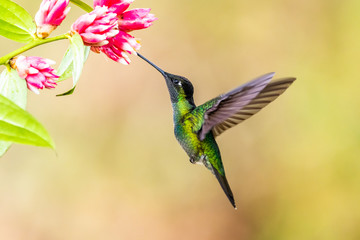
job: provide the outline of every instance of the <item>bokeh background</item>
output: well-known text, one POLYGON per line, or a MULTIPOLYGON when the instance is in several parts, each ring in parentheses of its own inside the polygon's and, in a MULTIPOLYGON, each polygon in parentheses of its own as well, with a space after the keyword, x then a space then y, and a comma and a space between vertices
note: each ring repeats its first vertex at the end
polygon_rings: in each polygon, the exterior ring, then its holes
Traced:
MULTIPOLYGON (((56 151, 30 146, 14 145, 0 161, 0 239, 54 240, 137 239, 243 239, 248 240, 360 239, 360 109, 360 75, 360 2, 356 0, 339 1, 335 0, 302 1, 288 0, 257 1, 229 0, 218 1, 190 0, 179 1, 137 0, 131 7, 150 7, 159 19, 151 28, 133 33, 142 41, 141 53, 169 72, 186 76, 193 82, 195 89, 195 101, 200 104, 253 78, 274 70, 277 77, 294 76, 299 78, 282 96, 255 116, 220 136, 218 140, 228 177, 236 199, 238 210, 232 208, 214 177, 203 167, 190 164, 188 158, 173 136, 172 110, 165 83, 161 75, 136 56, 131 56, 132 64, 127 66, 115 63, 103 56, 91 53, 75 93, 67 97, 54 97, 71 87, 71 80, 62 83, 54 90, 43 90, 40 95, 29 93, 28 110, 48 129, 56 144, 56 151)), ((59 63, 68 43, 64 41, 45 45, 27 54, 52 58, 59 63)), ((54 34, 65 32, 76 18, 85 12, 73 5, 69 17, 54 34)), ((22 46, 1 37, 0 56, 22 46)), ((15 0, 34 16, 41 1, 15 0)))

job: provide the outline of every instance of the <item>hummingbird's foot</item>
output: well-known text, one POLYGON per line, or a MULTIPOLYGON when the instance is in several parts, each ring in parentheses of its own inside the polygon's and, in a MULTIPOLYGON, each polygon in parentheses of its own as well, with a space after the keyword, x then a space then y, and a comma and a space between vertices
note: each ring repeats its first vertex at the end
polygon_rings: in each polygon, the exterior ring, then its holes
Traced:
POLYGON ((189 163, 196 164, 196 160, 195 159, 191 157, 189 160, 191 162, 189 163))

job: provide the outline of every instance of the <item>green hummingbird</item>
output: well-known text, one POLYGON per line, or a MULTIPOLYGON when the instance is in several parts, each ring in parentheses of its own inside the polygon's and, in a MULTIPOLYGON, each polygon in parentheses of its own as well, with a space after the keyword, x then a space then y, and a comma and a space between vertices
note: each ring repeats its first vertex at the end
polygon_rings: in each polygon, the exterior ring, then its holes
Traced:
POLYGON ((296 78, 291 77, 274 80, 270 82, 275 73, 268 73, 238 87, 231 91, 214 98, 199 106, 196 106, 193 99, 194 89, 191 83, 187 78, 165 72, 140 54, 136 54, 160 72, 165 79, 170 96, 173 110, 174 132, 176 138, 189 157, 191 163, 202 164, 214 174, 233 207, 236 209, 234 197, 226 177, 224 167, 222 162, 219 148, 214 138, 226 130, 249 118, 278 97, 294 82, 296 78))

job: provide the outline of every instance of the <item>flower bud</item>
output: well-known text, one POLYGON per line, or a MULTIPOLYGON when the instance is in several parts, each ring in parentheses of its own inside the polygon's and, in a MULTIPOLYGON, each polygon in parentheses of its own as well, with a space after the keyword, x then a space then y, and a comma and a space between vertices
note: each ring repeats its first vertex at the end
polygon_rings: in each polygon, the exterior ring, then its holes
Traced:
POLYGON ((37 26, 37 36, 41 38, 46 38, 52 31, 56 29, 56 27, 60 25, 66 16, 70 9, 70 6, 68 9, 67 7, 69 3, 69 0, 43 0, 38 11, 35 16, 35 22, 37 26))
POLYGON ((55 81, 60 77, 54 74, 54 69, 50 65, 56 64, 52 60, 39 57, 31 57, 19 56, 11 60, 11 67, 17 70, 20 77, 26 80, 28 89, 32 91, 37 94, 40 94, 38 89, 49 88, 53 88, 57 85, 55 81))

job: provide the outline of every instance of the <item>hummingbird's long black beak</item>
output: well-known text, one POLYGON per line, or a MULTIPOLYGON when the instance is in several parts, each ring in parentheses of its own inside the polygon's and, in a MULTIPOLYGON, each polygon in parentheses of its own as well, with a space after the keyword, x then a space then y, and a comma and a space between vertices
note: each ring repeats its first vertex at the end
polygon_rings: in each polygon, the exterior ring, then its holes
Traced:
POLYGON ((160 68, 146 58, 142 55, 139 53, 137 53, 137 55, 148 63, 161 73, 165 78, 167 77, 166 73, 160 68))

